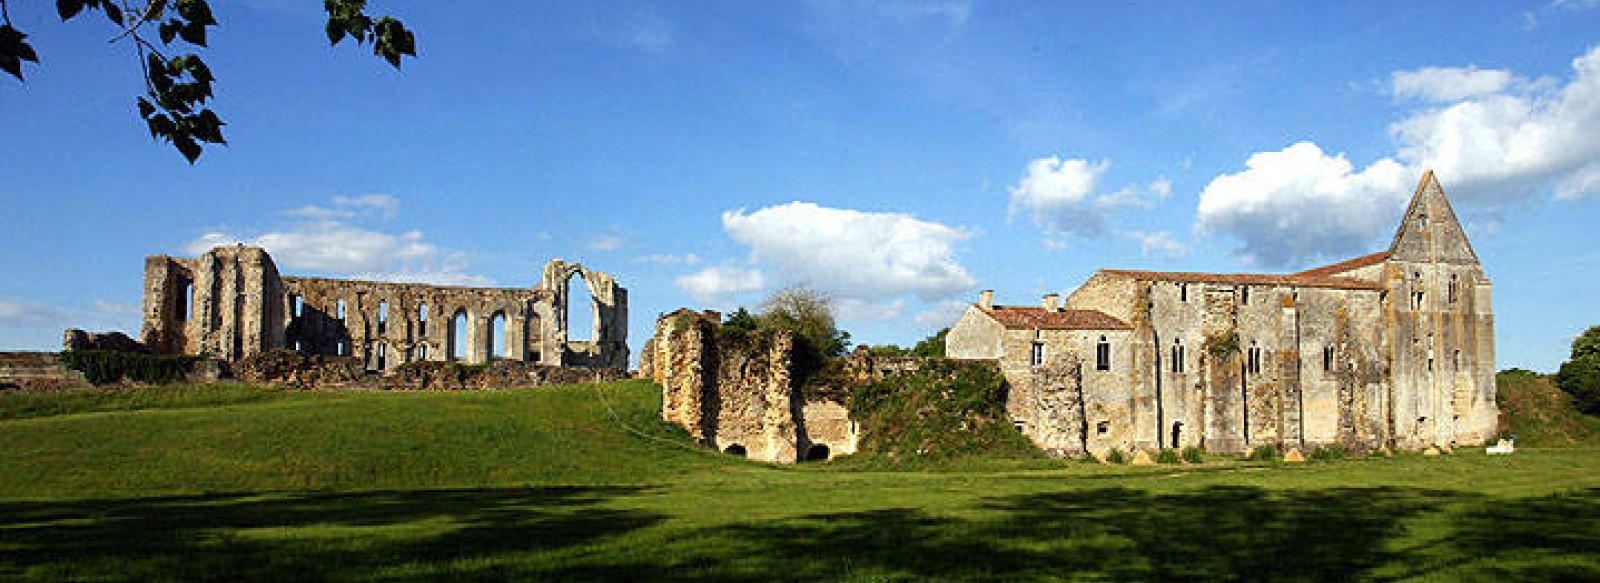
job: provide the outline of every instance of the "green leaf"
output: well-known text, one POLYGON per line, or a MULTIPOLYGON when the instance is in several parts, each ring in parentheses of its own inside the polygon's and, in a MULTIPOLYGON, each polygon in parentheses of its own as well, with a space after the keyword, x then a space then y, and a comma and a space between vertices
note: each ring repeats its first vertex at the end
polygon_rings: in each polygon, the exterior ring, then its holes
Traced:
POLYGON ((192 21, 182 26, 179 32, 179 36, 185 41, 198 46, 207 46, 206 29, 206 25, 192 21))
POLYGON ((8 25, 0 25, 0 69, 20 80, 24 79, 21 72, 21 61, 38 62, 37 56, 33 48, 25 40, 27 35, 8 25))
POLYGON ((57 0, 56 5, 59 15, 62 21, 66 21, 78 15, 86 6, 88 0, 57 0))
POLYGON ((175 19, 164 21, 159 27, 159 36, 164 44, 171 44, 176 37, 183 24, 179 21, 175 19))
POLYGON ((330 17, 327 22, 325 28, 325 32, 331 45, 337 45, 346 35, 342 20, 330 17))
POLYGON ((123 15, 115 0, 102 0, 101 5, 104 10, 107 18, 120 27, 124 24, 123 15))
POLYGON ((207 142, 221 144, 226 143, 220 131, 224 123, 209 109, 204 109, 196 116, 194 135, 200 140, 207 142))
POLYGON ((191 164, 195 163, 202 151, 202 146, 186 135, 172 136, 172 143, 187 160, 191 164))

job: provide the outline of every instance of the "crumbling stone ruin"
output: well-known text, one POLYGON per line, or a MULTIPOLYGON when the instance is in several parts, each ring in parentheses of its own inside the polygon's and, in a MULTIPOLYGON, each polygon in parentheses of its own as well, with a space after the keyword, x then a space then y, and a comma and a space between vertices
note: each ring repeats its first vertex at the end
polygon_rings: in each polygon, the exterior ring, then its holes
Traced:
POLYGON ((311 355, 353 357, 365 371, 392 372, 404 363, 434 361, 477 363, 502 360, 557 366, 626 369, 627 293, 610 275, 560 260, 549 261, 537 286, 531 289, 461 287, 281 276, 268 252, 260 248, 238 245, 215 248, 194 259, 155 255, 146 258, 141 342, 154 353, 203 354, 231 362, 273 349, 289 349, 311 355), (590 309, 594 324, 587 340, 575 339, 568 325, 568 309, 590 309), (590 306, 570 306, 569 291, 574 279, 585 286, 593 300, 590 306))
POLYGON ((1040 447, 1057 455, 1199 446, 1214 452, 1242 452, 1266 445, 1285 449, 1333 446, 1359 451, 1387 448, 1420 449, 1492 442, 1497 424, 1491 284, 1432 171, 1424 174, 1388 250, 1293 274, 1227 274, 1100 270, 1063 302, 1048 294, 1038 307, 994 305, 992 291, 983 292, 951 329, 946 339, 948 358, 996 360, 1011 385, 1007 408, 1017 426, 1040 447))
POLYGON ((719 334, 720 314, 682 309, 658 317, 655 334, 641 350, 639 376, 651 379, 663 389, 663 420, 684 427, 694 439, 722 451, 763 461, 785 463, 820 460, 856 452, 860 434, 840 399, 804 390, 794 376, 795 337, 783 331, 745 335, 719 334))

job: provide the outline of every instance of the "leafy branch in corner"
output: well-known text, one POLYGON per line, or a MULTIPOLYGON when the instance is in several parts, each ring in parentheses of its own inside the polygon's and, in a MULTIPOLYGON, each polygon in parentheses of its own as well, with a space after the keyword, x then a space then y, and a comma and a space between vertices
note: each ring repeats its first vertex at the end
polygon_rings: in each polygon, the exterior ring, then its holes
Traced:
MULTIPOLYGON (((129 41, 135 45, 145 84, 145 93, 137 98, 137 108, 152 137, 171 143, 191 164, 196 161, 207 144, 227 144, 221 129, 226 123, 206 105, 213 96, 213 74, 201 56, 188 47, 207 47, 209 29, 219 25, 207 0, 56 0, 56 11, 64 23, 92 10, 99 10, 119 30, 110 42, 129 41), (151 25, 155 28, 157 43, 143 35, 151 25)), ((414 34, 399 20, 386 15, 375 19, 366 13, 366 0, 324 0, 324 8, 328 16, 325 29, 330 45, 336 45, 349 36, 359 45, 371 41, 374 53, 398 69, 403 56, 416 56, 414 34)), ((39 56, 25 34, 14 27, 10 15, 11 0, 0 0, 0 70, 23 81, 22 62, 39 63, 39 56)))

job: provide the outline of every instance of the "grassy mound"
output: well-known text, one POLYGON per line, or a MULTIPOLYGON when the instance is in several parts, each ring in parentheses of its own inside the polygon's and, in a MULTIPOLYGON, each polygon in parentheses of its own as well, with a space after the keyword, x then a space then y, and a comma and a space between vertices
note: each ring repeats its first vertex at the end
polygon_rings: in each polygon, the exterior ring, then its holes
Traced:
POLYGON ((863 428, 859 455, 898 466, 938 465, 979 456, 1004 459, 1037 459, 1045 457, 1029 440, 1014 428, 1005 415, 1005 384, 1002 374, 990 364, 931 359, 921 370, 889 376, 855 392, 851 399, 852 414, 863 428))
POLYGON ((1499 433, 1515 435, 1519 446, 1540 447, 1568 447, 1600 445, 1600 418, 1583 415, 1577 411, 1568 395, 1556 387, 1549 376, 1519 369, 1512 369, 1497 373, 1498 402, 1500 410, 1499 433))
POLYGON ((712 454, 693 447, 682 432, 659 421, 659 390, 646 381, 471 393, 301 392, 230 386, 75 392, 6 396, 0 439, 10 451, 28 454, 0 459, 0 498, 78 494, 173 494, 207 492, 451 488, 518 485, 628 484, 667 477, 684 470, 718 463, 712 454))

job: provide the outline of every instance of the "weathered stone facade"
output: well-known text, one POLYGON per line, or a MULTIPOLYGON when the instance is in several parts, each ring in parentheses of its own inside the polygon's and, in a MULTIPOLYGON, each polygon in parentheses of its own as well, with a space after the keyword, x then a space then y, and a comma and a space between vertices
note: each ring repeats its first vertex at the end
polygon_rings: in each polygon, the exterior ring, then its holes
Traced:
POLYGON ((207 354, 230 362, 271 349, 287 348, 315 355, 356 357, 368 371, 390 371, 407 362, 456 360, 475 364, 500 359, 559 366, 627 368, 627 292, 609 275, 556 259, 546 264, 539 286, 532 289, 460 287, 280 276, 270 256, 262 249, 239 245, 214 248, 196 259, 157 255, 146 258, 142 342, 156 353, 207 354), (592 296, 593 340, 568 339, 569 284, 574 276, 580 279, 592 296))
POLYGON ((1039 307, 995 306, 989 291, 960 318, 947 336, 947 355, 953 358, 997 360, 1013 387, 1008 409, 1019 428, 1041 447, 1059 455, 1196 446, 1217 452, 1241 452, 1263 445, 1301 448, 1331 445, 1357 450, 1479 444, 1491 440, 1497 424, 1491 285, 1432 172, 1423 177, 1389 250, 1295 274, 1223 274, 1101 270, 1060 304, 1048 295, 1039 307))
POLYGON ((714 312, 700 313, 681 309, 658 318, 655 335, 645 345, 640 357, 640 376, 650 378, 663 389, 662 419, 684 427, 695 440, 724 451, 763 461, 783 463, 826 459, 855 452, 860 436, 844 405, 828 398, 807 398, 792 376, 795 342, 791 333, 754 333, 746 337, 719 336, 720 315, 714 312))

